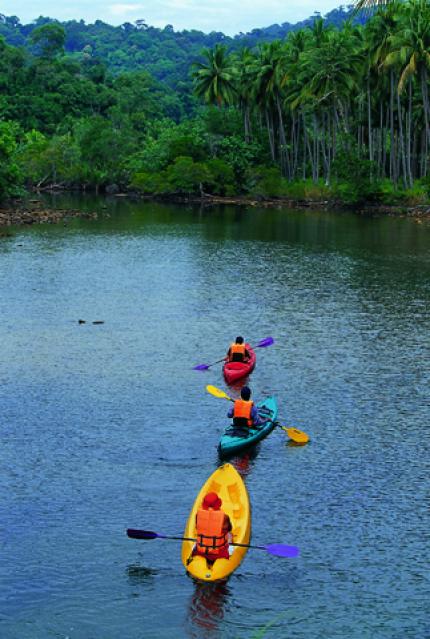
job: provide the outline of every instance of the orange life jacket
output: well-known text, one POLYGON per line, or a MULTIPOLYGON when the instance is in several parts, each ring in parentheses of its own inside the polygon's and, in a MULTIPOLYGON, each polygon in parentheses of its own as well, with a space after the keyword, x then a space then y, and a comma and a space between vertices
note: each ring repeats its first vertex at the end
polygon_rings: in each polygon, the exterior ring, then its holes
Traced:
POLYGON ((246 348, 245 344, 232 343, 230 347, 230 361, 238 361, 242 362, 245 358, 246 348))
POLYGON ((253 421, 251 417, 251 412, 253 405, 253 401, 246 401, 242 399, 239 399, 234 402, 233 418, 233 422, 235 426, 246 426, 250 427, 253 425, 253 421))
POLYGON ((206 554, 219 552, 220 549, 228 547, 228 532, 224 531, 225 513, 220 510, 207 510, 200 508, 197 513, 196 521, 197 539, 196 550, 206 554))

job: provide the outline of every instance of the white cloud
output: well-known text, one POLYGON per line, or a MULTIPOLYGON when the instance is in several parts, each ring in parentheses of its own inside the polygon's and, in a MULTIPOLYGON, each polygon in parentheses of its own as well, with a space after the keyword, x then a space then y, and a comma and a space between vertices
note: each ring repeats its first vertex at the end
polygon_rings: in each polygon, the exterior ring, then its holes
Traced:
POLYGON ((109 6, 109 12, 114 16, 118 17, 132 13, 141 12, 142 9, 144 9, 144 5, 140 4, 114 4, 109 6))

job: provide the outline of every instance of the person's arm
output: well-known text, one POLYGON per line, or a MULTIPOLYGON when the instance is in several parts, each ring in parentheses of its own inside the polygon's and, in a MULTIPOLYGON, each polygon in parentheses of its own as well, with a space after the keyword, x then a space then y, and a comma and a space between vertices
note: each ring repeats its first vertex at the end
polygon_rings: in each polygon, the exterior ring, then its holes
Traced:
POLYGON ((268 420, 264 420, 259 416, 258 411, 255 405, 254 405, 251 410, 251 417, 253 421, 254 426, 258 426, 264 424, 268 420))
POLYGON ((233 416, 234 411, 234 407, 232 406, 229 410, 227 414, 227 416, 228 418, 232 418, 233 416))
POLYGON ((248 360, 252 357, 251 356, 248 350, 246 348, 245 350, 245 359, 249 359, 248 360))
POLYGON ((225 514, 224 525, 224 531, 227 532, 231 532, 232 530, 232 525, 229 516, 225 514))

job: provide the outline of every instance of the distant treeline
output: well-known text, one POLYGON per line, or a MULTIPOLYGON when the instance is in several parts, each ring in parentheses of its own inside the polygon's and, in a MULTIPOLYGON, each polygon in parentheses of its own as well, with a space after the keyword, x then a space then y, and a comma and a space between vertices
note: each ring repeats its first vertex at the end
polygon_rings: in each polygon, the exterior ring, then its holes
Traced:
MULTIPOLYGON (((178 80, 176 90, 135 63, 129 72, 104 61, 100 51, 108 43, 102 38, 95 48, 84 38, 72 55, 66 52, 69 24, 82 25, 83 30, 97 27, 108 34, 147 37, 151 29, 143 25, 112 27, 102 24, 67 23, 68 32, 60 23, 49 21, 23 32, 26 48, 0 43, 0 198, 21 193, 25 185, 40 188, 134 189, 143 193, 163 196, 175 194, 248 195, 255 197, 289 197, 297 199, 333 199, 351 203, 365 200, 389 202, 420 202, 428 200, 429 175, 430 109, 428 94, 428 74, 430 67, 430 6, 425 0, 410 0, 377 12, 364 26, 346 21, 339 29, 316 17, 309 26, 290 32, 285 38, 248 47, 237 47, 238 39, 228 39, 230 46, 217 43, 201 51, 201 41, 193 62, 188 61, 187 80, 178 80)), ((158 32, 159 62, 174 66, 164 35, 174 39, 180 35, 167 28, 158 32)), ((16 34, 26 28, 16 24, 16 34)))
MULTIPOLYGON (((34 53, 32 31, 47 24, 56 24, 62 26, 65 32, 65 52, 78 60, 83 56, 96 58, 114 73, 138 70, 146 70, 155 78, 180 92, 186 89, 179 84, 184 81, 189 88, 190 79, 189 70, 192 63, 200 54, 203 47, 211 48, 218 44, 224 44, 230 48, 253 47, 261 43, 285 38, 289 32, 311 26, 316 15, 296 24, 285 23, 254 30, 248 33, 230 37, 220 32, 214 32, 207 34, 197 30, 175 31, 170 24, 162 29, 147 25, 143 19, 132 23, 127 22, 119 26, 113 26, 100 20, 92 24, 86 24, 84 20, 76 21, 59 22, 46 17, 40 17, 32 23, 23 25, 17 16, 5 16, 0 14, 0 36, 4 37, 7 43, 19 47, 23 47, 34 53)), ((328 13, 324 18, 326 23, 340 28, 351 15, 351 7, 341 7, 328 13)))

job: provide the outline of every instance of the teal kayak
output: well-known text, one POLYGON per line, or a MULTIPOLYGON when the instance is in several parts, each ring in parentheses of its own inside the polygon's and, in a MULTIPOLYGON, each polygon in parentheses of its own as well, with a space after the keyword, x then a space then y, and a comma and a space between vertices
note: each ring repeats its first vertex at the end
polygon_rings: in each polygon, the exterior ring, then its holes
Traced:
POLYGON ((275 426, 274 422, 277 416, 277 405, 275 397, 269 397, 257 404, 258 411, 262 419, 268 419, 272 420, 256 428, 237 429, 232 425, 228 427, 222 436, 218 448, 218 450, 221 457, 228 457, 239 453, 254 445, 266 437, 273 430, 275 426))

